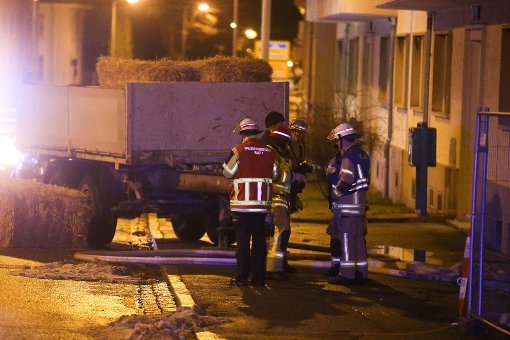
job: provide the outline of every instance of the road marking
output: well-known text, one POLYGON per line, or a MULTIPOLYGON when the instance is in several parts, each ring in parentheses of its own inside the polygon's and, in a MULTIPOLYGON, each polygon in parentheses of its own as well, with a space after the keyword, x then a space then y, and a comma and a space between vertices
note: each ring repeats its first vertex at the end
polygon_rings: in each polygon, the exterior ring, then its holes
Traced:
MULTIPOLYGON (((183 308, 188 308, 192 309, 196 304, 189 291, 179 275, 176 266, 161 265, 161 270, 166 279, 169 286, 178 305, 183 308)), ((146 220, 148 221, 148 228, 150 233, 150 237, 154 248, 157 249, 157 245, 156 238, 163 237, 162 229, 168 229, 168 224, 161 228, 157 215, 153 213, 149 213, 146 220), (152 231, 158 231, 155 233, 152 231)), ((194 332, 198 340, 216 340, 223 339, 213 332, 207 331, 194 332)))

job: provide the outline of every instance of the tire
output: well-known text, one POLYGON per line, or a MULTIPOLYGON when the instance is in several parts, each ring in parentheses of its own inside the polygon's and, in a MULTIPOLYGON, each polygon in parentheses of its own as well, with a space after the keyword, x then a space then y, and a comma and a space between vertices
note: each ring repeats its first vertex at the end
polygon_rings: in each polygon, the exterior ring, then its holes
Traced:
POLYGON ((171 218, 173 230, 177 237, 180 239, 188 241, 198 241, 204 236, 205 232, 203 220, 202 216, 198 215, 179 215, 171 218))
MULTIPOLYGON (((212 243, 216 245, 218 244, 219 237, 219 233, 218 228, 220 224, 217 213, 210 213, 203 216, 204 224, 207 235, 212 243)), ((230 245, 236 241, 235 235, 235 231, 232 227, 227 233, 227 238, 226 242, 230 245)), ((222 226, 225 228, 227 226, 222 226)))
POLYGON ((69 181, 68 181, 66 176, 65 171, 62 167, 52 167, 47 177, 47 184, 58 185, 56 186, 68 187, 69 185, 69 181))
POLYGON ((46 175, 44 181, 45 183, 65 187, 74 188, 78 188, 80 179, 78 174, 76 162, 71 163, 70 161, 62 160, 57 160, 52 162, 51 162, 46 171, 46 175))
POLYGON ((79 190, 87 196, 89 205, 87 220, 88 224, 87 242, 90 247, 102 247, 111 242, 115 234, 117 217, 112 208, 120 201, 121 197, 122 188, 108 168, 101 167, 98 173, 91 172, 85 175, 79 185, 79 190))

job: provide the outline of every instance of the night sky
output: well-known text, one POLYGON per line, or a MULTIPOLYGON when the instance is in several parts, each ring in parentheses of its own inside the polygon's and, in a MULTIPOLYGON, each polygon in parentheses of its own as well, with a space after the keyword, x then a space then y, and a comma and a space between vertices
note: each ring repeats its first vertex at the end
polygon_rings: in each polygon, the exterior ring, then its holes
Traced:
MULTIPOLYGON (((185 5, 192 7, 198 2, 187 0, 144 0, 130 8, 133 37, 133 57, 140 59, 153 59, 167 57, 178 60, 180 54, 182 19, 182 10, 185 5)), ((219 54, 231 55, 232 51, 232 31, 229 25, 233 16, 233 0, 203 0, 218 11, 218 35, 207 35, 198 30, 190 30, 188 41, 188 48, 187 59, 195 59, 209 57, 219 54)), ((107 3, 88 12, 88 17, 86 21, 85 66, 93 66, 98 56, 108 54, 108 48, 110 17, 110 5, 107 3)), ((271 40, 292 40, 297 36, 299 21, 303 19, 293 0, 273 0, 271 11, 271 40)), ((262 0, 239 0, 239 24, 238 33, 240 38, 245 28, 250 27, 260 32, 261 10, 262 0)))

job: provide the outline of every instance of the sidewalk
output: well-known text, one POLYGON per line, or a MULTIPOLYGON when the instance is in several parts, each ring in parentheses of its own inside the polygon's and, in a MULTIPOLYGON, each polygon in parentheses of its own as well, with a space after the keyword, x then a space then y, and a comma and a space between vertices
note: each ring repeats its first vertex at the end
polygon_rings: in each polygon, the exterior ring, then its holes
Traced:
MULTIPOLYGON (((448 219, 444 216, 432 215, 422 218, 417 215, 414 210, 401 204, 396 204, 376 193, 369 191, 368 200, 369 210, 367 211, 368 231, 366 238, 371 272, 406 278, 454 284, 459 275, 460 264, 463 256, 467 233, 471 223, 448 219)), ((301 198, 304 204, 304 210, 292 215, 291 221, 293 228, 291 242, 299 242, 294 231, 311 224, 315 226, 317 237, 312 240, 306 239, 305 243, 309 245, 318 245, 325 254, 329 248, 329 237, 323 234, 321 229, 317 234, 317 226, 323 226, 324 230, 329 223, 332 215, 328 208, 328 204, 316 183, 312 182, 305 189, 301 198)))

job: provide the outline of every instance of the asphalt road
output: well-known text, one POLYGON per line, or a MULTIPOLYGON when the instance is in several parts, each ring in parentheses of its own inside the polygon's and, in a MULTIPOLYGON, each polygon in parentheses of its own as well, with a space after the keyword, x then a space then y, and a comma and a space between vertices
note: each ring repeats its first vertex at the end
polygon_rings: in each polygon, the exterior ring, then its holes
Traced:
POLYGON ((29 266, 36 267, 56 261, 72 260, 72 252, 61 250, 16 249, 1 249, 0 254, 0 280, 2 287, 0 291, 0 339, 97 339, 99 329, 116 320, 123 315, 136 314, 137 310, 134 297, 138 286, 134 284, 116 284, 101 282, 94 282, 71 280, 61 280, 43 279, 19 276, 12 274, 29 266))
MULTIPOLYGON (((393 276, 370 273, 368 283, 363 286, 349 287, 329 284, 323 270, 295 261, 298 270, 288 282, 268 281, 266 287, 234 287, 229 284, 234 272, 234 266, 178 265, 169 266, 168 272, 179 274, 195 303, 203 307, 208 314, 228 321, 210 330, 217 338, 232 339, 293 339, 386 338, 463 339, 471 337, 458 327, 458 286, 405 279, 393 276)), ((0 253, 0 279, 3 286, 0 292, 0 338, 8 339, 126 339, 130 336, 129 327, 135 328, 135 322, 113 329, 109 324, 127 315, 145 314, 137 300, 148 285, 143 283, 117 283, 29 278, 13 275, 13 271, 56 261, 70 260, 74 252, 58 250, 3 249, 0 253)), ((462 260, 465 233, 445 225, 429 223, 371 223, 367 240, 368 248, 378 245, 389 245, 428 250, 433 261, 442 261, 446 267, 462 260)), ((327 246, 329 241, 324 225, 313 223, 294 223, 291 242, 321 246, 327 246)), ((212 248, 206 236, 198 243, 187 243, 175 239, 169 223, 160 218, 162 231, 157 237, 160 248, 212 248)), ((157 276, 153 268, 145 267, 145 279, 157 276)), ((126 249, 126 243, 112 244, 112 249, 126 249)), ((291 253, 310 253, 304 250, 291 249, 291 253)), ((149 287, 148 295, 154 294, 154 287, 149 287)), ((131 232, 119 229, 119 234, 131 232)))
MULTIPOLYGON (((203 305, 211 315, 225 317, 231 321, 214 330, 218 336, 229 339, 281 338, 298 339, 379 338, 393 338, 464 339, 469 336, 458 327, 458 286, 406 279, 392 276, 370 273, 368 284, 351 287, 329 284, 323 270, 300 265, 297 261, 291 263, 299 268, 288 282, 268 281, 266 287, 234 287, 229 284, 235 267, 215 266, 175 266, 197 304, 203 305)), ((447 267, 462 260, 465 237, 463 232, 442 224, 424 223, 371 223, 367 240, 368 246, 383 245, 417 248, 427 250, 435 261, 442 261, 447 267)), ((310 223, 294 223, 290 242, 323 246, 328 246, 329 239, 324 231, 326 226, 310 223)), ((172 245, 173 240, 161 240, 160 244, 172 245)), ((291 249, 291 254, 306 251, 291 249)), ((203 246, 207 247, 207 238, 203 238, 203 246)))

